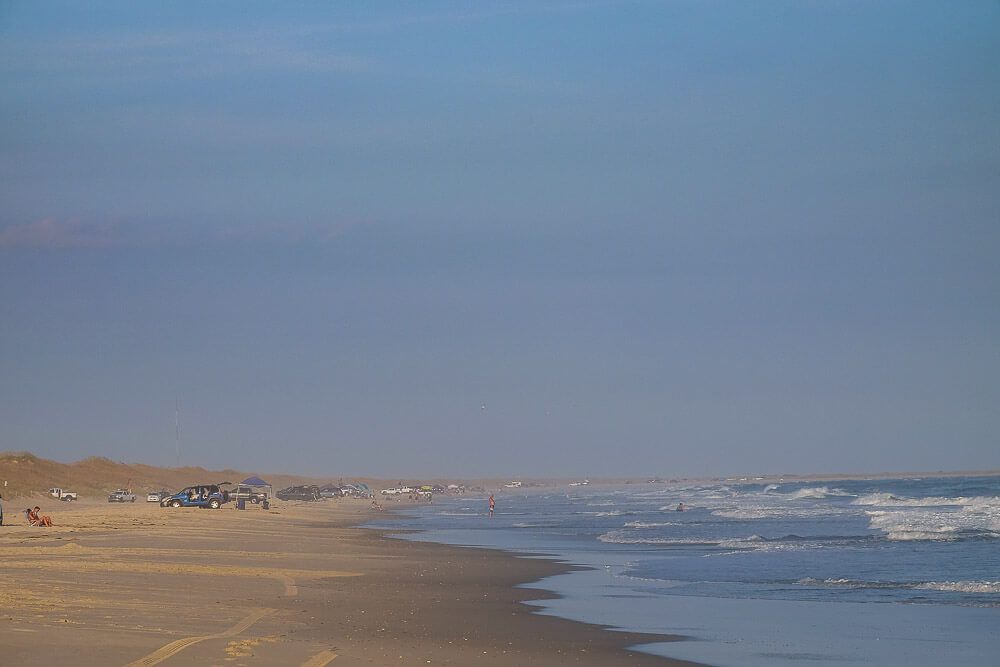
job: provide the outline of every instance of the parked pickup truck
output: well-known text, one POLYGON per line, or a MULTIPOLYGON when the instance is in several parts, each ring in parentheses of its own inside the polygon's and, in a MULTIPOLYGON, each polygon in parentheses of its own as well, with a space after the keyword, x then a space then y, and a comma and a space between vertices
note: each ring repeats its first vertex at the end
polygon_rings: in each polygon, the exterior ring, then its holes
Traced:
POLYGON ((229 500, 236 501, 242 499, 251 503, 256 504, 266 501, 268 497, 267 493, 260 490, 254 487, 243 485, 239 485, 228 492, 229 500))
POLYGON ((121 502, 119 503, 131 502, 135 502, 136 496, 127 490, 119 489, 108 495, 108 503, 121 502))
POLYGON ((52 488, 48 490, 52 497, 60 500, 61 501, 74 501, 78 499, 78 493, 58 488, 52 488))

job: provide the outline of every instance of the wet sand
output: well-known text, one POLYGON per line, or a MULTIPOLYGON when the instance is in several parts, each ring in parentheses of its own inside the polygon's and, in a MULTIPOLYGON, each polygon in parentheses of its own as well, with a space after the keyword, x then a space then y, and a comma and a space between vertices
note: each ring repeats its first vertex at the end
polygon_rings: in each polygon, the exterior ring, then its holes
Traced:
POLYGON ((673 639, 665 636, 607 631, 600 627, 536 614, 521 601, 545 598, 547 592, 515 587, 565 570, 566 565, 495 552, 397 540, 357 526, 377 515, 364 502, 344 500, 316 503, 276 502, 269 513, 255 506, 242 512, 227 504, 222 510, 166 509, 140 500, 134 504, 38 502, 57 524, 52 528, 29 528, 8 500, 5 504, 5 524, 0 530, 0 665, 72 664, 77 666, 226 665, 456 665, 690 665, 628 650, 632 645, 673 639))

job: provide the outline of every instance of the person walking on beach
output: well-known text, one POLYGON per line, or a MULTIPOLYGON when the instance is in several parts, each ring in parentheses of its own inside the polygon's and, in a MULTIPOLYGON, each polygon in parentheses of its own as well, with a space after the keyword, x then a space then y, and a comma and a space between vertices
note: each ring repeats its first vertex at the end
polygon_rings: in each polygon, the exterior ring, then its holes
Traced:
POLYGON ((0 526, 4 525, 3 524, 3 509, 2 498, 2 494, 0 494, 0 526))
POLYGON ((495 499, 492 493, 489 497, 489 518, 493 518, 495 510, 495 499))

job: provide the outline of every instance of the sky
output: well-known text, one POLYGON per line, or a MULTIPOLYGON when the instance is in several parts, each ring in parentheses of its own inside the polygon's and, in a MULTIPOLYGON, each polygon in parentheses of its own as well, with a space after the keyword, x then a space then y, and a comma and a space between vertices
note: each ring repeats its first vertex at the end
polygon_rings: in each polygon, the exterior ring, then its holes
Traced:
POLYGON ((0 450, 24 450, 66 461, 93 455, 166 466, 175 464, 175 405, 180 405, 180 463, 261 471, 392 476, 688 476, 759 472, 861 472, 1000 468, 1000 6, 995 2, 691 2, 539 0, 521 3, 0 2, 0 450))

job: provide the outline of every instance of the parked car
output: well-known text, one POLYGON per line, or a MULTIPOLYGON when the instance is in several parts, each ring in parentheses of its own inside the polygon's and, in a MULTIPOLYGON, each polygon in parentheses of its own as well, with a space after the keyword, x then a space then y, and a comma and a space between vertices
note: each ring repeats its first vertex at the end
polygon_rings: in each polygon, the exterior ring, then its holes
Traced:
POLYGON ((229 494, 220 489, 219 485, 210 484, 187 487, 181 491, 165 498, 160 501, 161 507, 193 507, 217 509, 229 501, 229 494))
POLYGON ((108 503, 121 502, 119 503, 131 502, 135 503, 135 495, 128 490, 118 489, 109 494, 108 499, 108 503))
POLYGON ((228 492, 229 500, 236 501, 242 499, 252 503, 257 504, 266 501, 268 497, 267 493, 259 490, 258 488, 245 485, 237 485, 234 489, 228 492))
POLYGON ((281 490, 276 493, 277 497, 282 500, 295 500, 314 501, 319 499, 320 497, 318 488, 307 486, 292 486, 281 490))
POLYGON ((172 495, 170 491, 164 490, 154 491, 148 493, 147 498, 146 497, 147 502, 154 502, 158 503, 164 499, 172 495))
POLYGON ((328 485, 320 488, 320 496, 323 498, 336 498, 345 495, 344 491, 338 486, 332 485, 328 485))
POLYGON ((52 497, 60 500, 61 501, 73 501, 78 499, 78 493, 58 488, 52 488, 48 490, 52 497))

